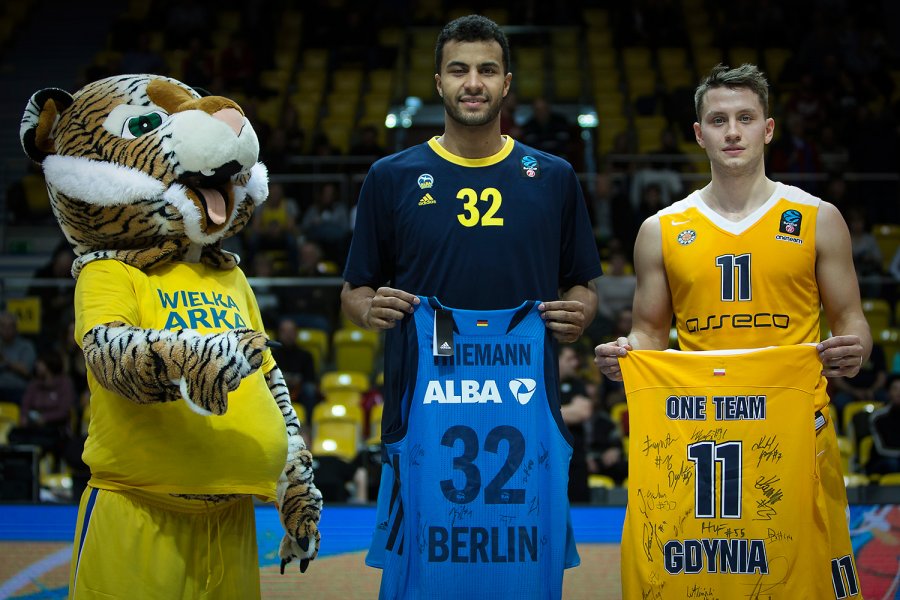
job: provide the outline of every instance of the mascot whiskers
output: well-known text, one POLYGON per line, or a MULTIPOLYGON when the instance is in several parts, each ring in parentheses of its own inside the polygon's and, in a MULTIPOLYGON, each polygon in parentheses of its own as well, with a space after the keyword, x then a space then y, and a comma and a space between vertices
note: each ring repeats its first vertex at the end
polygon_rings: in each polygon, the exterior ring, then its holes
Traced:
POLYGON ((92 476, 80 503, 70 582, 70 598, 260 598, 253 496, 276 503, 286 532, 280 544, 281 571, 295 558, 303 572, 318 553, 322 499, 313 482, 312 457, 305 446, 284 380, 269 350, 257 303, 234 254, 221 249, 222 240, 239 232, 268 193, 267 172, 258 159, 259 145, 255 132, 236 101, 199 92, 174 79, 151 75, 122 75, 93 82, 74 94, 53 88, 37 91, 28 102, 19 133, 26 153, 43 167, 54 214, 77 256, 74 266, 76 334, 88 364, 92 414, 84 455, 92 476))

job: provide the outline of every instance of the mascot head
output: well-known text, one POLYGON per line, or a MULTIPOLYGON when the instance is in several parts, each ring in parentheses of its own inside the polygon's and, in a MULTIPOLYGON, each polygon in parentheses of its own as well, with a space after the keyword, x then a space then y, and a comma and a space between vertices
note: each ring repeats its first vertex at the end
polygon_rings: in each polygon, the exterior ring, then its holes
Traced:
POLYGON ((219 248, 222 240, 240 231, 251 218, 253 209, 268 196, 267 170, 258 160, 259 146, 256 134, 237 103, 225 97, 206 95, 174 79, 152 75, 121 75, 90 83, 73 95, 54 87, 39 91, 30 98, 19 130, 24 151, 43 168, 54 214, 78 257, 73 270, 76 275, 87 261, 112 258, 142 269, 177 260, 200 260, 220 269, 235 267, 238 257, 219 248))

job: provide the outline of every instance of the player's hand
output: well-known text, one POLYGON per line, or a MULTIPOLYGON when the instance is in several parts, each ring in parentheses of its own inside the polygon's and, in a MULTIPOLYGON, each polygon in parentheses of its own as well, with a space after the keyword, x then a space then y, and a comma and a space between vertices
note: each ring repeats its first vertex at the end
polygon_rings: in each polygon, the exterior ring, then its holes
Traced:
POLYGON ((852 335, 830 337, 817 345, 818 357, 823 366, 822 374, 826 377, 853 377, 857 375, 864 361, 864 355, 865 351, 858 336, 852 335))
POLYGON ((546 326, 552 333, 557 340, 563 343, 575 342, 581 335, 585 326, 585 319, 584 304, 576 300, 560 300, 541 303, 538 308, 546 326))
POLYGON ((612 381, 622 381, 622 376, 619 364, 619 358, 626 355, 628 351, 633 349, 626 337, 619 337, 616 341, 602 344, 595 347, 595 363, 599 368, 602 374, 612 381))
POLYGON ((368 328, 381 330, 393 328, 397 321, 401 320, 408 314, 412 313, 415 305, 418 305, 420 301, 418 297, 402 290, 386 287, 379 287, 363 317, 364 322, 368 328))

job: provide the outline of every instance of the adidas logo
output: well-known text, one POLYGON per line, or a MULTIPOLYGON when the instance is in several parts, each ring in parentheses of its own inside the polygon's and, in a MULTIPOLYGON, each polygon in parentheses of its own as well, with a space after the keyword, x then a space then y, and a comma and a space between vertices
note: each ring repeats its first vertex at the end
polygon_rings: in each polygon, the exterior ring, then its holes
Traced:
POLYGON ((440 347, 441 350, 450 350, 451 348, 451 347, 448 342, 445 341, 440 347))
POLYGON ((420 206, 432 204, 436 204, 436 200, 429 194, 431 193, 426 193, 420 200, 418 204, 420 206))

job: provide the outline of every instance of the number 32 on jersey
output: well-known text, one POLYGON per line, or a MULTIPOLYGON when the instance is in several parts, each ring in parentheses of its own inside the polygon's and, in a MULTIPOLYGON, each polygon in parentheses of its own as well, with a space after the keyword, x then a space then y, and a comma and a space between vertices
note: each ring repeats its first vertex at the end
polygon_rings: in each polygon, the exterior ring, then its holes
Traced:
POLYGON ((471 188, 460 189, 456 197, 464 202, 463 207, 463 212, 456 215, 459 221, 464 227, 485 226, 503 226, 503 218, 496 215, 502 205, 502 195, 495 187, 484 188, 480 193, 471 188), (484 209, 483 214, 480 208, 484 209))

